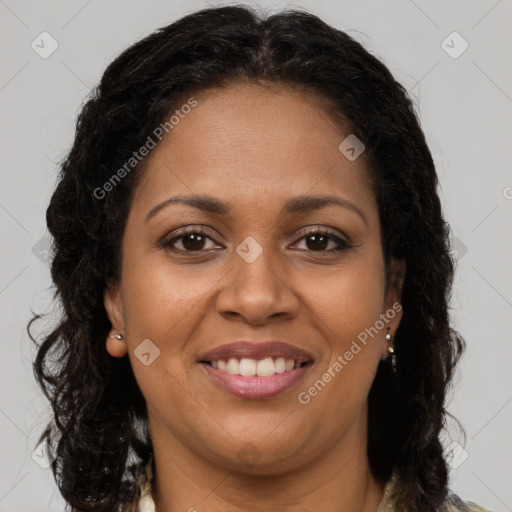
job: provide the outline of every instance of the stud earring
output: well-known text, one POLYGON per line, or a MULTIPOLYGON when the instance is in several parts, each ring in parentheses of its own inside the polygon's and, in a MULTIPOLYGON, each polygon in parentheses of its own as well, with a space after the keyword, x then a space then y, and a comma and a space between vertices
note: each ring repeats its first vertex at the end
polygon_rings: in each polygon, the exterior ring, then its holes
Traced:
POLYGON ((119 332, 118 334, 112 335, 112 334, 107 338, 106 345, 107 352, 114 357, 123 357, 127 352, 127 348, 126 343, 123 336, 119 332))
MULTIPOLYGON (((392 368, 394 373, 396 373, 396 356, 394 342, 393 336, 388 332, 386 336, 386 341, 390 343, 390 345, 388 348, 389 357, 391 361, 392 368)), ((387 326, 388 331, 389 331, 389 326, 387 326)))

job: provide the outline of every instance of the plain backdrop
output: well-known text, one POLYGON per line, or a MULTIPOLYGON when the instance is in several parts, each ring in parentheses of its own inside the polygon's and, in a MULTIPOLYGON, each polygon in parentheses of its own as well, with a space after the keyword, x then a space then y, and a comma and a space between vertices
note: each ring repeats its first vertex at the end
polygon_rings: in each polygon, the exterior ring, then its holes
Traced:
MULTIPOLYGON (((461 421, 467 433, 466 444, 453 428, 445 436, 455 449, 450 483, 455 492, 494 511, 512 511, 512 351, 511 328, 512 306, 512 65, 512 0, 449 1, 397 0, 347 1, 307 0, 293 3, 262 1, 257 4, 270 12, 285 7, 302 7, 351 35, 385 63, 413 97, 438 170, 445 214, 452 227, 458 267, 452 302, 453 321, 467 341, 468 349, 455 380, 449 410, 461 421)), ((44 215, 55 184, 59 163, 71 146, 77 112, 109 62, 133 42, 188 13, 208 5, 203 1, 64 0, 60 1, 0 0, 0 89, 1 149, 0 226, 1 230, 0 291, 1 352, 0 373, 0 512, 36 512, 65 510, 50 470, 40 467, 32 456, 36 441, 50 413, 32 375, 34 351, 25 330, 31 307, 40 310, 49 304, 48 236, 44 215)))

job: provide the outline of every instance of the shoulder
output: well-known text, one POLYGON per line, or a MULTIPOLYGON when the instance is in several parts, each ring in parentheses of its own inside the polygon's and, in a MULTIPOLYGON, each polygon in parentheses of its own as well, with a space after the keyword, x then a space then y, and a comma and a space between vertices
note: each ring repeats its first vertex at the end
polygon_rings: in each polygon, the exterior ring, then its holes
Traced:
POLYGON ((440 510, 440 512, 492 512, 472 502, 460 500, 462 499, 454 493, 450 492, 443 506, 440 510))
MULTIPOLYGON (((470 501, 463 501, 458 495, 451 491, 448 494, 442 505, 438 510, 438 512, 493 512, 470 501)), ((379 507, 378 512, 397 512, 397 510, 393 494, 394 494, 398 477, 394 472, 392 476, 385 486, 385 489, 383 499, 379 507)))

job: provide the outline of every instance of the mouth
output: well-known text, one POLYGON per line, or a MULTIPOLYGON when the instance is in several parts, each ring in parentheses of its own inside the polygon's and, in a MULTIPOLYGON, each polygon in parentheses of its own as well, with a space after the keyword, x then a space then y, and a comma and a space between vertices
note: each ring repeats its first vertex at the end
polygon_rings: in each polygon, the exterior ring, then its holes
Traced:
POLYGON ((238 342, 219 347, 201 356, 198 362, 217 385, 236 396, 249 399, 271 398, 286 391, 298 383, 313 364, 313 357, 308 353, 294 346, 281 342, 238 342))

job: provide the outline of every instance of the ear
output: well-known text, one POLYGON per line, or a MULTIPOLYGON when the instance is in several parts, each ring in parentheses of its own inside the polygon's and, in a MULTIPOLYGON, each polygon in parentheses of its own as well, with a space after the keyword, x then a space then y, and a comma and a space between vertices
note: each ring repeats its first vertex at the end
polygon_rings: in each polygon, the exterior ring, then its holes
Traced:
POLYGON ((113 328, 124 331, 124 319, 120 288, 118 285, 107 285, 104 291, 104 306, 113 328))
MULTIPOLYGON (((388 320, 386 324, 389 329, 386 328, 385 333, 389 333, 394 336, 400 324, 403 314, 403 309, 401 303, 402 288, 406 272, 406 265, 404 260, 392 260, 389 267, 388 283, 384 305, 384 314, 388 320)), ((387 357, 388 353, 388 344, 384 341, 382 349, 382 357, 387 357)))
POLYGON ((393 304, 401 302, 402 289, 406 271, 406 265, 404 260, 395 260, 395 259, 390 262, 389 271, 388 284, 385 304, 387 309, 392 308, 393 304))

